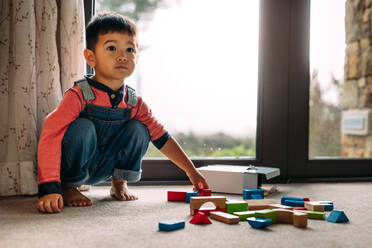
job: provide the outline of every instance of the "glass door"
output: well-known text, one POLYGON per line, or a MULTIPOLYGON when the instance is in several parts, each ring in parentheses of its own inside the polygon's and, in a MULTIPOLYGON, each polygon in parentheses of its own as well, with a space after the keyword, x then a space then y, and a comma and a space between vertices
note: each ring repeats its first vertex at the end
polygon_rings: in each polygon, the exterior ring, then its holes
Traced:
MULTIPOLYGON (((137 69, 127 81, 139 93, 152 109, 153 113, 171 134, 176 138, 187 154, 193 158, 246 158, 254 159, 256 156, 258 61, 259 1, 229 0, 141 1, 124 1, 96 0, 96 12, 108 9, 122 13, 129 16, 136 21, 139 31, 140 55, 137 69)), ((151 158, 164 156, 154 146, 150 146, 147 157, 151 158)))

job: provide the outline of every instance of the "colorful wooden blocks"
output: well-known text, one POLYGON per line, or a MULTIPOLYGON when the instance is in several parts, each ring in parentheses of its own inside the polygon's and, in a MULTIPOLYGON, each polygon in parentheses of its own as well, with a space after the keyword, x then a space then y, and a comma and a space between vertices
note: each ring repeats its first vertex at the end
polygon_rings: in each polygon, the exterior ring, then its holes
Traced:
POLYGON ((277 202, 276 200, 270 199, 264 199, 260 200, 246 200, 246 201, 248 204, 248 210, 257 210, 268 209, 270 204, 276 204, 277 202))
POLYGON ((180 201, 185 202, 186 200, 186 192, 178 191, 168 191, 167 194, 167 200, 170 201, 180 201))
POLYGON ((158 226, 159 230, 168 231, 170 231, 184 228, 185 226, 185 221, 181 220, 177 220, 173 219, 171 220, 167 220, 159 222, 158 226))
POLYGON ((261 189, 243 189, 243 198, 244 200, 251 199, 264 199, 264 191, 261 189))
POLYGON ((214 219, 228 224, 235 224, 239 223, 240 220, 239 217, 238 217, 234 215, 218 211, 212 211, 209 216, 214 219))
POLYGON ((198 212, 190 221, 191 224, 212 224, 212 223, 204 213, 200 212, 198 212))
POLYGON ((330 214, 327 219, 328 222, 339 223, 344 223, 349 221, 346 215, 343 211, 339 210, 333 210, 330 214))
POLYGON ((293 207, 279 204, 270 204, 266 207, 269 209, 282 209, 293 210, 293 207))
POLYGON ((305 207, 310 211, 329 211, 333 210, 333 202, 329 201, 314 201, 310 202, 305 202, 305 207))
POLYGON ((208 202, 212 202, 216 207, 216 209, 223 209, 225 212, 226 208, 226 197, 222 196, 206 196, 202 197, 191 197, 190 200, 190 212, 192 215, 196 213, 204 203, 208 202))
POLYGON ((271 219, 273 224, 275 224, 277 221, 277 212, 274 210, 266 209, 264 210, 259 210, 255 212, 255 216, 256 218, 271 219))
POLYGON ((308 219, 319 219, 324 220, 325 218, 325 212, 312 211, 304 210, 294 210, 296 211, 304 213, 306 213, 308 217, 308 219))
POLYGON ((244 211, 240 212, 235 212, 232 214, 238 216, 241 221, 246 220, 246 219, 251 217, 255 217, 255 211, 244 211))
POLYGON ((304 203, 309 201, 309 198, 303 198, 295 197, 283 196, 281 199, 281 204, 284 205, 295 207, 304 207, 304 203))
POLYGON ((234 212, 247 211, 248 209, 248 203, 247 203, 244 201, 230 201, 226 203, 226 213, 228 213, 232 214, 234 212))
POLYGON ((250 224, 252 228, 257 228, 255 229, 264 228, 268 226, 272 223, 272 221, 271 219, 267 219, 251 217, 252 218, 247 218, 248 223, 250 224))
POLYGON ((283 223, 292 224, 296 227, 306 227, 307 225, 307 220, 308 218, 306 213, 282 209, 276 209, 272 211, 275 211, 276 213, 277 223, 283 223))

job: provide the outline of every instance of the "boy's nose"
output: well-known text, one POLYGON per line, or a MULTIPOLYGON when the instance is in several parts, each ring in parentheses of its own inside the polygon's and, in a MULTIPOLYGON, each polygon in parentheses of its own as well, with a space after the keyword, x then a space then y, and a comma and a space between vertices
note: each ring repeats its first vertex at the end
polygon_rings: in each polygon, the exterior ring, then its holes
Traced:
POLYGON ((123 62, 127 61, 127 58, 124 56, 121 56, 117 57, 117 59, 118 62, 123 62))

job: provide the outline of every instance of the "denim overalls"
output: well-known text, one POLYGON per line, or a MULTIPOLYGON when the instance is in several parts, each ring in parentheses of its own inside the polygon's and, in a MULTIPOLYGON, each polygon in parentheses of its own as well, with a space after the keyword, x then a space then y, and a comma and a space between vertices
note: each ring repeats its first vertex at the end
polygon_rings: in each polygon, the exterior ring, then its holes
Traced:
MULTIPOLYGON (((142 159, 147 151, 150 140, 150 136, 147 128, 140 122, 131 118, 132 109, 128 108, 124 109, 103 107, 87 103, 87 100, 94 100, 95 97, 86 78, 75 82, 82 91, 86 106, 80 114, 78 118, 70 124, 64 136, 62 143, 61 172, 61 183, 70 186, 92 185, 103 182, 112 177, 116 179, 123 179, 129 181, 138 181, 141 177, 141 165, 142 159)), ((137 102, 137 98, 133 89, 127 86, 127 94, 126 103, 134 108, 137 102)))

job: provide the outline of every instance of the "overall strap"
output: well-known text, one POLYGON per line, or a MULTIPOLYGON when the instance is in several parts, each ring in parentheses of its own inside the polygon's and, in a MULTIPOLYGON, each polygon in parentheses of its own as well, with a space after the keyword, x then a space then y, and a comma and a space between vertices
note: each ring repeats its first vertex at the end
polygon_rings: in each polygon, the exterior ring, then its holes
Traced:
POLYGON ((137 98, 136 93, 134 89, 127 85, 126 84, 127 91, 127 95, 126 100, 125 98, 127 104, 133 107, 135 107, 137 104, 138 99, 137 98))
POLYGON ((77 85, 79 85, 78 86, 82 92, 84 100, 94 100, 95 98, 94 94, 88 82, 85 78, 78 80, 73 83, 77 85))

